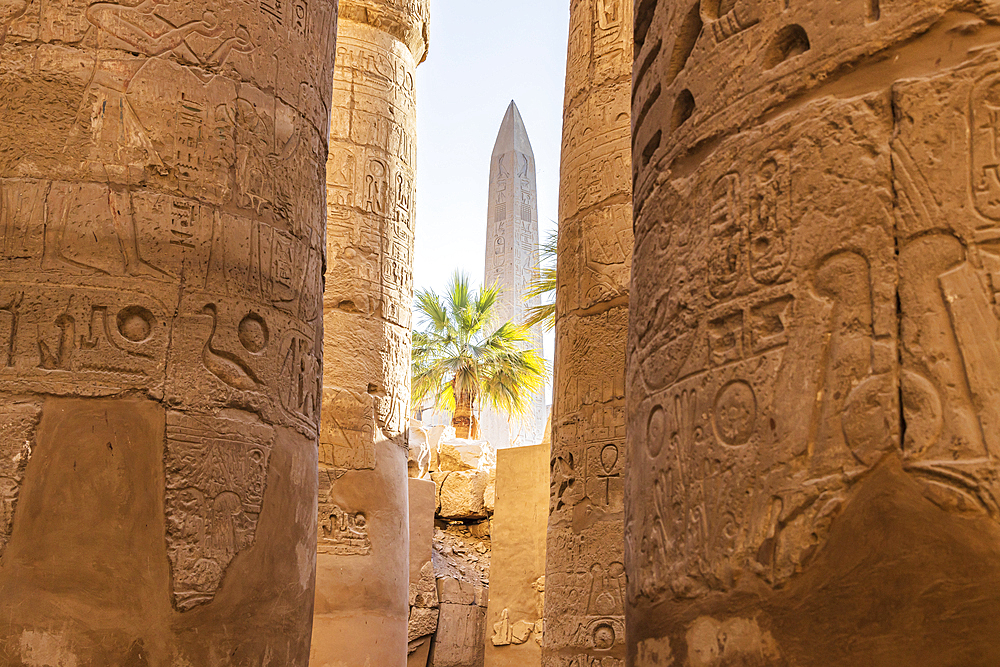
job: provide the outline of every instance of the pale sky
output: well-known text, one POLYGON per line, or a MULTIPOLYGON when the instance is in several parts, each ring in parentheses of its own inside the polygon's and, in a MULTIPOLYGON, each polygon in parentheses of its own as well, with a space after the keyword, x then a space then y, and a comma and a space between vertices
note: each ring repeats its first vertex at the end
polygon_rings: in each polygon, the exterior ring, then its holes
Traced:
POLYGON ((528 131, 536 160, 541 237, 557 220, 560 146, 569 13, 568 0, 432 0, 429 56, 417 70, 418 150, 415 287, 443 288, 456 267, 465 270, 481 283, 484 263, 490 156, 503 116, 512 98, 516 102, 528 131))
MULTIPOLYGON (((466 271, 478 285, 483 281, 490 157, 503 116, 512 98, 516 102, 528 131, 536 161, 540 233, 542 241, 557 221, 562 114, 569 15, 568 0, 431 0, 430 55, 417 71, 418 147, 416 242, 414 289, 429 288, 442 291, 456 268, 466 271)), ((545 357, 552 358, 552 336, 545 339, 545 357)))

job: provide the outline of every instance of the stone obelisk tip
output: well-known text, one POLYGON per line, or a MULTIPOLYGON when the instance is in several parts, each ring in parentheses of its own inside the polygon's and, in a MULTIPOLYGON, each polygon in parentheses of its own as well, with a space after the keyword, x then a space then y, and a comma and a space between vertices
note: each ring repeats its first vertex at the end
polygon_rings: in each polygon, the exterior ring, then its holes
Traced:
POLYGON ((513 99, 508 107, 500 127, 493 151, 493 156, 498 156, 513 151, 517 151, 533 157, 533 153, 526 129, 516 104, 513 99))

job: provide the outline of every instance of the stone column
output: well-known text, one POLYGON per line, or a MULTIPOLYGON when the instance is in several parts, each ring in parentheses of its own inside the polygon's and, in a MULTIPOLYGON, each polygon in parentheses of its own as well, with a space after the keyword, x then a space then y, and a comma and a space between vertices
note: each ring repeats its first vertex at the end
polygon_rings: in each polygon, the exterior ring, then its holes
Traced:
POLYGON ((328 265, 324 309, 326 329, 322 427, 320 432, 319 553, 312 664, 318 666, 404 665, 407 653, 408 588, 408 539, 406 427, 408 419, 416 135, 414 71, 426 54, 429 7, 427 0, 345 0, 341 5, 327 170, 328 231, 327 240, 328 265))
POLYGON ((632 55, 632 2, 628 0, 574 0, 571 4, 561 175, 556 336, 552 424, 551 489, 546 570, 543 664, 547 667, 592 666, 622 667, 624 653, 623 476, 627 459, 625 449, 625 359, 628 313, 628 286, 632 249, 629 97, 632 55))
POLYGON ((6 663, 78 665, 305 665, 308 657, 314 576, 315 451, 320 407, 321 291, 325 213, 323 192, 337 9, 335 0, 160 2, 11 1, 0 7, 0 608, 0 651, 6 663))
POLYGON ((636 213, 629 355, 629 456, 626 543, 630 665, 891 665, 992 664, 1000 660, 1000 643, 990 631, 1000 606, 999 432, 995 420, 1000 362, 996 292, 1000 268, 1000 154, 997 147, 1000 78, 995 44, 1000 18, 995 5, 865 0, 842 2, 832 14, 828 2, 675 2, 643 0, 636 10, 635 130, 636 213))

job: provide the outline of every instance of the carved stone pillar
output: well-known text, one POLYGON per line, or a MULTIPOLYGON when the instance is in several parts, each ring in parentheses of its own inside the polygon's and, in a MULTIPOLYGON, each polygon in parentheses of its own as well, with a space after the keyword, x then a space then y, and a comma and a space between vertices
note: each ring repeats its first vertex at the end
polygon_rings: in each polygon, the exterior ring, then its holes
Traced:
POLYGON ((324 306, 326 328, 322 426, 320 435, 319 554, 312 664, 401 666, 406 662, 408 608, 408 540, 406 428, 408 418, 416 150, 415 67, 426 55, 429 8, 428 0, 345 0, 341 5, 327 169, 327 276, 324 306))
POLYGON ((315 478, 322 350, 321 281, 325 214, 323 192, 337 9, 333 0, 92 3, 76 0, 40 3, 12 0, 0 6, 0 615, 0 654, 11 664, 110 665, 307 664, 313 594, 315 478))
POLYGON ((629 352, 629 457, 626 546, 629 587, 629 656, 631 665, 936 665, 1000 661, 1000 643, 990 631, 1000 606, 999 445, 997 425, 1000 234, 998 123, 997 8, 989 3, 849 1, 832 10, 827 2, 642 1, 636 10, 635 113, 636 231, 629 352))
POLYGON ((551 491, 546 562, 543 663, 547 667, 574 667, 594 664, 622 667, 625 653, 624 608, 625 584, 623 550, 623 476, 627 459, 625 448, 625 359, 628 313, 628 286, 632 249, 631 173, 629 148, 632 45, 632 2, 628 0, 574 0, 571 4, 561 176, 556 341, 552 426, 551 491))

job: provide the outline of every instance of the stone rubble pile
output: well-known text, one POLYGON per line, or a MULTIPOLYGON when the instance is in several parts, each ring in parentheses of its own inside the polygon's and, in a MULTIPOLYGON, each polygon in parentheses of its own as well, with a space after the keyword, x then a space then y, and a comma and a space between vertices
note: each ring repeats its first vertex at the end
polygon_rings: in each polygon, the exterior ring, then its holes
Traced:
POLYGON ((434 528, 432 558, 421 570, 419 581, 411 582, 409 631, 410 649, 408 667, 483 667, 484 651, 491 551, 491 520, 495 502, 496 452, 488 442, 455 438, 455 430, 449 426, 426 427, 417 420, 409 420, 409 473, 413 478, 432 481, 435 489, 434 528))

